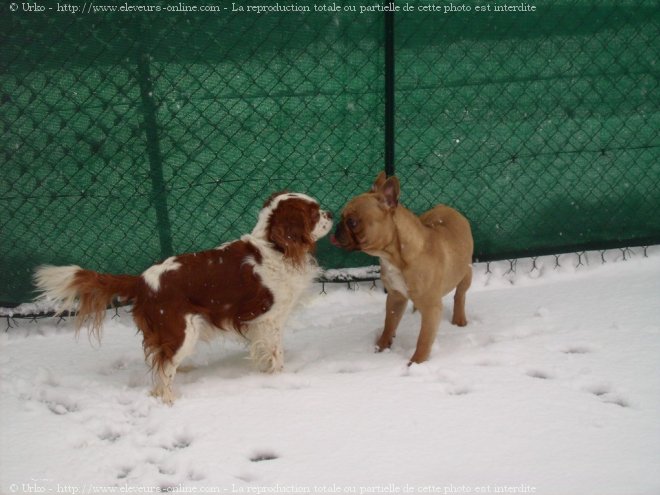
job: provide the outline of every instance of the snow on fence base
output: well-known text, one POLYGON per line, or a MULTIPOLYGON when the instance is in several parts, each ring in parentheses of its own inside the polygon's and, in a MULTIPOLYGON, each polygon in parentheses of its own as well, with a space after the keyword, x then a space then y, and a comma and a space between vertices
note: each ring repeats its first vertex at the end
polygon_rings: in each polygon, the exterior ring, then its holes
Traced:
MULTIPOLYGON (((483 282, 488 285, 494 280, 501 279, 513 284, 520 277, 539 278, 551 271, 556 273, 568 270, 581 270, 596 264, 616 263, 638 257, 648 257, 650 252, 660 252, 660 245, 649 246, 627 247, 615 249, 556 254, 544 256, 472 263, 475 275, 482 273, 485 277, 483 282)), ((356 290, 361 287, 360 282, 369 282, 369 289, 379 288, 380 269, 378 265, 362 267, 324 270, 317 281, 320 286, 320 292, 325 294, 325 284, 346 283, 349 289, 356 290)), ((24 304, 11 308, 0 307, 0 318, 6 318, 6 331, 18 325, 17 319, 59 318, 61 320, 75 316, 75 312, 58 313, 56 307, 47 301, 41 300, 24 304)), ((117 303, 113 308, 117 308, 125 305, 117 303)))

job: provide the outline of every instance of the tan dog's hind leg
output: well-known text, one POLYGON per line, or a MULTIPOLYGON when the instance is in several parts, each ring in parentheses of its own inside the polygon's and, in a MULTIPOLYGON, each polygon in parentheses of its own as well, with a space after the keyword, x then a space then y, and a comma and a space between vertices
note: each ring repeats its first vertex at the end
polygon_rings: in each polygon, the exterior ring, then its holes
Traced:
POLYGON ((425 361, 430 357, 431 349, 435 339, 441 318, 442 312, 442 303, 434 301, 430 303, 427 301, 423 304, 416 304, 421 314, 422 321, 416 349, 410 361, 409 365, 413 363, 421 363, 425 361))
POLYGON ((386 314, 383 333, 376 343, 376 351, 381 352, 391 347, 398 326, 407 305, 408 299, 398 291, 390 290, 388 293, 386 301, 386 314))
POLYGON ((471 284, 472 278, 472 268, 469 266, 469 271, 457 286, 455 290, 454 301, 453 315, 451 323, 458 326, 467 326, 467 319, 465 311, 465 307, 466 293, 471 284))

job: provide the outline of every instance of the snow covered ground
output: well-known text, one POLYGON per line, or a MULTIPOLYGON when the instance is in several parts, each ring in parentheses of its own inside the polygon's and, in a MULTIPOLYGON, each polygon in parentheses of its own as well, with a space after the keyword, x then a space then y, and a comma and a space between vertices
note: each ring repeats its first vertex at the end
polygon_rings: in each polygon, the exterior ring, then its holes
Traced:
POLYGON ((640 249, 625 263, 619 250, 608 252, 602 265, 599 252, 581 256, 586 264, 576 269, 577 255, 563 255, 556 270, 554 257, 539 258, 532 272, 529 261, 519 260, 515 275, 507 262, 476 266, 476 278, 468 297, 468 327, 450 326, 451 306, 449 298, 431 362, 407 368, 418 334, 419 314, 406 313, 391 353, 375 354, 372 347, 383 320, 385 295, 365 281, 352 291, 343 284, 315 287, 291 321, 286 336, 286 373, 270 376, 252 371, 242 344, 224 339, 200 346, 187 371, 176 376, 177 403, 170 408, 149 397, 150 378, 132 321, 124 311, 108 313, 102 347, 91 346, 84 335, 76 342, 70 322, 56 324, 55 320, 25 321, 0 335, 0 493, 157 493, 465 493, 608 494, 660 494, 660 247, 651 247, 644 258, 640 249))

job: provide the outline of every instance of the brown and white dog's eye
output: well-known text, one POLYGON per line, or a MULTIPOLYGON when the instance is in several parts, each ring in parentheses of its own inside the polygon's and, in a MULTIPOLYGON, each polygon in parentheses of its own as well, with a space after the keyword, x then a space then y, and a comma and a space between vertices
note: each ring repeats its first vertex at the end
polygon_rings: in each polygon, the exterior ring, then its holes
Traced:
POLYGON ((357 227, 359 222, 358 221, 358 220, 353 217, 350 217, 346 219, 346 225, 350 228, 348 229, 355 230, 357 227))

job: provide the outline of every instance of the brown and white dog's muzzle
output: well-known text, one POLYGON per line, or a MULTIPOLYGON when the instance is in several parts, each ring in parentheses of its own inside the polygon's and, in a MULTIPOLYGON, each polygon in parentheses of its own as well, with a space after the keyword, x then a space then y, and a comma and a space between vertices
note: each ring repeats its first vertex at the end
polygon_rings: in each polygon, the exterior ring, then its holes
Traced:
POLYGON ((320 217, 315 226, 312 232, 312 237, 317 240, 323 237, 329 233, 332 228, 333 224, 333 216, 331 212, 324 210, 320 210, 320 217))

